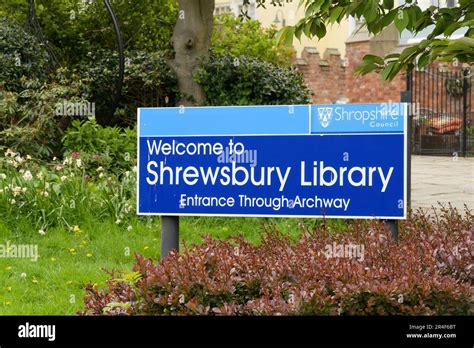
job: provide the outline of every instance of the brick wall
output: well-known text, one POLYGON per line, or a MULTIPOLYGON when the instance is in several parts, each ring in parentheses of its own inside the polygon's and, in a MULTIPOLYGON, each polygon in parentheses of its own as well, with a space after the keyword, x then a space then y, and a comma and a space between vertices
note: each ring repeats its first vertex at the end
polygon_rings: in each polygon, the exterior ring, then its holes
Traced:
MULTIPOLYGON (((361 64, 364 55, 371 52, 371 40, 359 40, 357 41, 347 41, 346 46, 346 60, 343 61, 337 49, 327 49, 321 57, 316 48, 308 47, 303 50, 302 57, 295 61, 296 68, 303 73, 306 82, 313 94, 312 102, 316 104, 327 103, 334 103, 338 101, 344 101, 348 103, 400 102, 400 93, 406 89, 406 74, 401 72, 390 82, 383 81, 378 73, 371 73, 363 76, 355 73, 355 69, 361 64)), ((457 102, 453 98, 449 99, 446 95, 445 79, 441 78, 433 84, 427 72, 428 76, 423 78, 423 82, 419 81, 414 81, 414 100, 421 103, 420 108, 435 108, 440 112, 454 109, 448 104, 457 102), (431 90, 430 95, 425 96, 422 85, 431 90)), ((429 67, 429 71, 442 77, 443 71, 456 72, 461 76, 461 64, 434 63, 429 67)), ((414 71, 415 80, 419 79, 426 73, 414 71)), ((470 93, 473 101, 474 88, 470 88, 470 93)), ((471 111, 474 111, 474 103, 470 103, 471 111)), ((396 48, 401 51, 403 47, 396 48)))
POLYGON ((381 76, 376 73, 371 73, 362 76, 355 73, 355 69, 360 65, 365 54, 369 53, 370 45, 369 41, 360 41, 346 44, 346 52, 348 65, 346 71, 346 97, 348 103, 359 103, 386 102, 390 101, 395 102, 400 102, 400 92, 405 90, 406 82, 406 77, 404 73, 400 73, 394 80, 390 82, 382 81, 381 76))
POLYGON ((302 57, 296 60, 296 68, 303 73, 307 85, 313 93, 312 102, 317 104, 328 103, 333 103, 345 97, 345 68, 341 59, 341 56, 337 49, 326 49, 322 58, 316 48, 308 47, 302 51, 302 57))

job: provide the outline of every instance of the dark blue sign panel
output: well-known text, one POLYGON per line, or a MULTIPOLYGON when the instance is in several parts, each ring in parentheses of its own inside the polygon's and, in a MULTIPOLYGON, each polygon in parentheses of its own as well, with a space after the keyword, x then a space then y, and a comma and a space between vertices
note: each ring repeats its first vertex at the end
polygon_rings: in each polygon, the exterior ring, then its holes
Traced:
MULTIPOLYGON (((311 217, 379 218, 401 219, 406 217, 406 141, 404 104, 400 110, 388 116, 396 121, 377 121, 392 123, 393 129, 389 123, 382 131, 365 129, 353 118, 344 129, 333 117, 324 127, 319 120, 318 106, 299 106, 139 109, 138 193, 137 208, 138 214, 187 215, 311 217), (239 122, 239 117, 247 121, 243 124, 239 122), (319 127, 328 128, 326 134, 319 127), (207 125, 199 124, 199 118, 207 125), (331 131, 331 120, 335 126, 331 131), (269 124, 266 133, 265 122, 269 124)), ((370 110, 381 107, 376 104, 366 104, 350 110, 370 110)), ((341 107, 324 105, 323 108, 341 107)))

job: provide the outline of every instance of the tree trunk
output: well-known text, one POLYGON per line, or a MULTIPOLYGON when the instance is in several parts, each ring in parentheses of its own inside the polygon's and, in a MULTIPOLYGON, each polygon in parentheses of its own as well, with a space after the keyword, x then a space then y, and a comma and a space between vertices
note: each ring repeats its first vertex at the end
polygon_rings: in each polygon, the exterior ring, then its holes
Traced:
MULTIPOLYGON (((195 72, 200 66, 208 58, 213 24, 213 13, 215 4, 215 0, 179 0, 179 13, 176 25, 173 34, 173 42, 175 54, 174 60, 170 61, 170 66, 175 70, 178 80, 179 89, 183 96, 179 102, 179 104, 187 106, 194 105, 198 103, 202 103, 205 99, 205 94, 201 86, 193 80, 193 76, 195 72)), ((161 216, 161 257, 163 258, 173 250, 179 251, 179 217, 175 216, 161 216)))
POLYGON ((184 106, 203 102, 205 99, 205 95, 201 86, 193 80, 193 75, 200 65, 208 59, 213 23, 213 15, 215 4, 215 0, 179 0, 179 13, 176 25, 173 34, 173 41, 175 56, 171 64, 177 75, 178 81, 179 89, 183 96, 179 103, 184 106))

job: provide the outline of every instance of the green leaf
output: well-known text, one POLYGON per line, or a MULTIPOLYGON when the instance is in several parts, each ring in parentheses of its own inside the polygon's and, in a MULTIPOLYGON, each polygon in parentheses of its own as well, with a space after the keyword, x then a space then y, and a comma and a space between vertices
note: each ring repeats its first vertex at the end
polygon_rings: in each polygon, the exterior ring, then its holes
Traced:
POLYGON ((422 54, 418 59, 417 65, 419 69, 423 68, 425 66, 429 63, 430 59, 430 57, 429 52, 426 52, 422 54))
POLYGON ((295 27, 291 26, 286 26, 279 31, 276 37, 276 40, 278 44, 282 44, 288 46, 292 46, 294 33, 295 33, 295 27))
POLYGON ((367 4, 364 8, 364 16, 367 22, 368 23, 372 22, 375 20, 376 20, 378 13, 378 1, 371 0, 367 0, 367 4))
POLYGON ((342 13, 344 12, 344 7, 342 7, 338 6, 338 7, 333 8, 329 17, 329 23, 339 22, 341 18, 340 18, 342 13))
POLYGON ((394 0, 383 0, 383 6, 385 9, 389 9, 389 10, 393 8, 394 6, 394 0))
POLYGON ((296 38, 300 41, 301 41, 301 37, 304 27, 302 26, 295 26, 295 34, 294 34, 296 38))
POLYGON ((409 20, 408 15, 405 10, 399 9, 399 10, 394 20, 395 21, 395 25, 400 33, 407 27, 409 20))
POLYGON ((396 63, 394 62, 388 64, 387 65, 383 70, 381 74, 381 76, 383 80, 387 80, 389 77, 391 73, 394 68, 396 63))
POLYGON ((325 27, 324 23, 319 23, 321 24, 317 27, 316 34, 319 39, 323 38, 326 34, 326 25, 325 27))
POLYGON ((378 56, 368 54, 363 57, 363 61, 366 63, 374 63, 380 65, 384 65, 384 59, 378 56))
POLYGON ((380 19, 382 29, 383 28, 384 28, 391 24, 397 15, 398 14, 398 10, 396 9, 392 10, 391 10, 385 15, 380 19))
POLYGON ((379 67, 379 66, 373 63, 362 63, 360 66, 355 69, 355 71, 356 73, 364 75, 370 72, 377 70, 379 67))
POLYGON ((416 45, 405 48, 399 56, 399 61, 403 61, 410 58, 412 56, 416 54, 420 49, 417 45, 416 45))

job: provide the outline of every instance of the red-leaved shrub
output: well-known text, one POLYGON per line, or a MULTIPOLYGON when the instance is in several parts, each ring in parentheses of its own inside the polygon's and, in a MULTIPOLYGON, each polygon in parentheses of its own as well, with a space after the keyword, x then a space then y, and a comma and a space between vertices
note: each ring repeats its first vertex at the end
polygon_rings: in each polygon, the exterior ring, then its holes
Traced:
POLYGON ((158 263, 138 255, 132 273, 120 274, 114 272, 105 289, 100 290, 91 285, 86 285, 85 310, 80 314, 105 315, 346 315, 427 315, 472 314, 473 215, 467 210, 462 215, 452 208, 443 209, 431 216, 419 211, 400 224, 400 233, 398 242, 391 240, 386 226, 380 221, 352 221, 345 232, 335 233, 322 226, 311 228, 301 225, 301 238, 295 243, 276 231, 273 226, 265 226, 263 241, 257 247, 238 237, 223 241, 206 238, 203 244, 187 247, 180 253, 173 253, 158 263))

